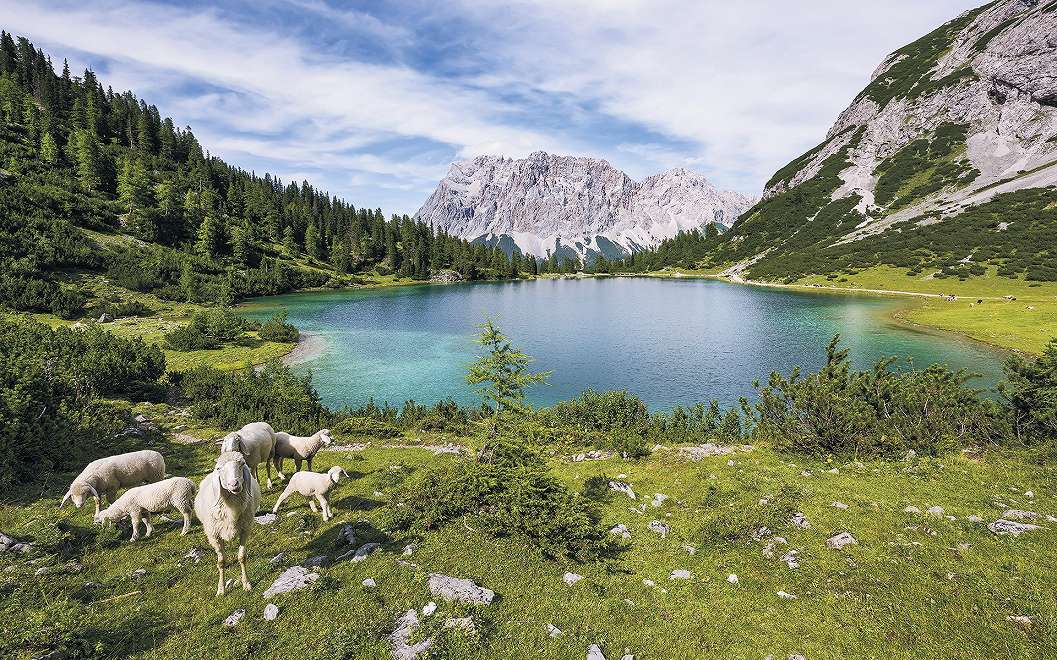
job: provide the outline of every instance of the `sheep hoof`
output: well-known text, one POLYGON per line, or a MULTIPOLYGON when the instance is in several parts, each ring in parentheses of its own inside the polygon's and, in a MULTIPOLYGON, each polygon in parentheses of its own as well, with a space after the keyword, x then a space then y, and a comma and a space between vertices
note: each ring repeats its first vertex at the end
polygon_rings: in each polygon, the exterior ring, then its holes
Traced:
POLYGON ((252 589, 250 582, 246 582, 242 584, 244 591, 251 591, 252 589))

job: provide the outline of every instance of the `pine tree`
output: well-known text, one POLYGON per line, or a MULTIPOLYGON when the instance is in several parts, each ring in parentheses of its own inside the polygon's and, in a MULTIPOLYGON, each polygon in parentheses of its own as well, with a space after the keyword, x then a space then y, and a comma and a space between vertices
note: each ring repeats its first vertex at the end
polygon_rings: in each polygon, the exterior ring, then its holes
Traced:
POLYGON ((288 256, 292 258, 296 257, 299 253, 298 247, 293 228, 290 226, 286 226, 283 232, 283 239, 282 243, 284 253, 288 256))
POLYGON ((195 246, 198 253, 205 257, 214 258, 220 255, 223 245, 223 228, 221 223, 216 214, 212 211, 207 211, 198 229, 196 242, 195 246))
POLYGON ((483 385, 479 391, 485 404, 489 405, 493 411, 492 434, 498 433, 501 417, 507 413, 520 413, 529 409, 524 402, 524 392, 529 385, 545 382, 551 372, 529 372, 527 368, 533 359, 517 348, 512 346, 508 339, 490 319, 481 325, 475 341, 486 349, 486 353, 470 365, 466 378, 470 385, 483 385))
POLYGON ((154 207, 153 190, 149 174, 140 156, 130 151, 123 159, 121 171, 118 176, 117 187, 120 201, 128 214, 128 223, 137 230, 139 234, 150 240, 157 240, 158 232, 152 217, 152 211, 154 207))
POLYGON ((323 255, 322 245, 319 233, 314 222, 310 222, 307 226, 304 239, 306 251, 314 258, 320 259, 323 255))
POLYGON ((41 140, 40 151, 40 157, 43 162, 52 165, 56 164, 59 159, 59 149, 50 131, 45 131, 41 140))
POLYGON ((231 234, 232 252, 233 257, 240 265, 249 266, 252 256, 253 247, 251 239, 249 226, 244 222, 238 225, 233 229, 231 234))
POLYGON ((81 187, 88 191, 97 191, 101 186, 99 146, 95 138, 89 130, 81 130, 77 136, 76 156, 78 163, 77 177, 81 187))

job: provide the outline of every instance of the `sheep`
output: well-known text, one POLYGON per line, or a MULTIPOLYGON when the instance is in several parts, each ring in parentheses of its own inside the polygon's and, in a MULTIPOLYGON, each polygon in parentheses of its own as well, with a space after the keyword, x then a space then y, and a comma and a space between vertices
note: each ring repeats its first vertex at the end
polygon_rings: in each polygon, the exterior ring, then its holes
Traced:
POLYGON ((91 496, 95 503, 95 515, 100 512, 100 499, 104 497, 112 504, 115 500, 119 489, 163 480, 165 473, 165 460, 159 452, 152 450, 141 450, 99 459, 89 463, 73 481, 59 504, 60 509, 69 498, 76 507, 80 508, 87 497, 91 496))
POLYGON ((277 432, 273 460, 279 481, 284 481, 286 476, 282 474, 282 465, 286 457, 294 460, 296 470, 301 471, 302 460, 307 460, 308 470, 312 471, 312 459, 322 446, 328 446, 333 442, 328 429, 322 429, 311 436, 295 436, 285 432, 277 432))
POLYGON ((145 485, 130 488, 105 510, 101 511, 94 516, 95 523, 101 525, 107 522, 116 522, 126 517, 131 517, 132 529, 131 541, 136 541, 139 537, 139 523, 142 518, 146 529, 146 538, 151 535, 153 528, 150 523, 150 514, 175 509, 181 513, 184 523, 180 536, 188 535, 190 528, 196 486, 190 479, 183 477, 172 477, 168 479, 145 485))
POLYGON ((271 463, 276 443, 276 433, 268 423, 262 422, 254 422, 244 426, 238 431, 230 433, 223 438, 221 445, 221 453, 229 451, 238 451, 246 456, 246 461, 256 478, 260 484, 258 466, 262 463, 266 464, 267 489, 272 488, 271 471, 271 463))
POLYGON ((221 597, 225 592, 224 568, 225 558, 224 553, 225 545, 238 537, 238 562, 240 566, 242 588, 247 591, 251 589, 245 564, 246 544, 254 523, 254 517, 258 510, 261 497, 260 487, 249 468, 245 458, 240 452, 224 452, 217 458, 214 471, 202 480, 194 501, 194 513, 202 524, 207 541, 216 552, 219 577, 216 595, 221 597))
POLYGON ((312 511, 316 512, 314 497, 319 501, 322 510, 323 522, 329 521, 333 516, 327 495, 339 482, 342 476, 349 478, 348 474, 341 466, 333 466, 325 473, 319 473, 308 471, 299 471, 292 475, 287 486, 274 505, 272 512, 277 513, 282 503, 295 492, 299 493, 307 498, 312 511))

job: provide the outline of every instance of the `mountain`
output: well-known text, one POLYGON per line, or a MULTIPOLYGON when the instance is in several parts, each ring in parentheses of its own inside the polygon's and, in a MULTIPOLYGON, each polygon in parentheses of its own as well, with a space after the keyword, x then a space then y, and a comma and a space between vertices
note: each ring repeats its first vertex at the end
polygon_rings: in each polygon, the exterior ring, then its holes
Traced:
POLYGON ((703 176, 684 169, 674 169, 637 182, 602 159, 562 156, 537 151, 524 159, 484 156, 455 163, 417 213, 415 218, 457 237, 501 246, 510 251, 515 245, 523 252, 541 257, 550 255, 586 257, 600 253, 612 259, 654 246, 684 230, 696 229, 712 221, 727 228, 753 202, 736 192, 717 191, 703 176))
POLYGON ((991 265, 1001 274, 1039 280, 1057 280, 1057 97, 1057 1, 1001 0, 967 12, 887 57, 874 72, 869 83, 838 118, 821 144, 780 169, 766 185, 762 199, 732 227, 714 258, 735 265, 728 271, 765 279, 794 279, 812 273, 825 274, 882 264, 958 277, 981 274, 991 265))

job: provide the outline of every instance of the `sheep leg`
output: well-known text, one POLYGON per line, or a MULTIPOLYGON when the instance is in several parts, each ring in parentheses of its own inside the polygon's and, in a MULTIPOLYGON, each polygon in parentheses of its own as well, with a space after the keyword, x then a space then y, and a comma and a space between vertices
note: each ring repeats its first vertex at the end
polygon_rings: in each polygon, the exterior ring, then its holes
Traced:
POLYGON ((251 586, 247 574, 247 569, 245 561, 246 557, 246 550, 245 543, 247 535, 249 534, 243 533, 240 536, 240 543, 238 551, 238 561, 240 566, 242 587, 246 591, 251 591, 251 586))
POLYGON ((293 490, 289 485, 280 496, 276 502, 273 508, 272 512, 277 513, 282 503, 292 494, 293 490))
POLYGON ((309 471, 312 471, 313 460, 314 456, 309 456, 307 459, 307 466, 309 471))
POLYGON ((282 472, 282 465, 284 461, 284 458, 279 456, 274 456, 273 463, 275 468, 278 481, 285 481, 285 476, 282 472))
POLYGON ((143 520, 146 527, 146 537, 150 537, 153 531, 153 527, 150 522, 150 513, 146 511, 143 515, 143 520))
POLYGON ((183 517, 184 522, 183 527, 181 532, 181 536, 185 536, 189 533, 191 522, 190 509, 181 509, 181 513, 183 517))
POLYGON ((332 517, 332 513, 330 508, 329 503, 325 495, 319 494, 317 497, 320 503, 322 509, 324 522, 329 521, 332 517))
POLYGON ((219 575, 216 595, 220 596, 225 594, 225 588, 224 569, 225 559, 222 546, 218 545, 213 545, 214 549, 217 555, 217 566, 219 575))
POLYGON ((301 471, 302 463, 303 462, 301 458, 295 458, 292 460, 294 460, 296 471, 301 471))
POLYGON ((271 469, 272 466, 271 461, 267 460, 264 461, 266 466, 267 486, 269 490, 272 488, 271 469))
POLYGON ((98 496, 93 496, 94 503, 95 509, 94 513, 97 517, 100 511, 100 497, 98 496))
POLYGON ((134 510, 130 513, 130 517, 132 528, 132 533, 130 541, 136 541, 139 537, 139 526, 141 518, 140 512, 138 510, 134 510))
POLYGON ((317 513, 318 512, 315 500, 310 497, 309 496, 308 501, 310 508, 313 513, 317 513))

